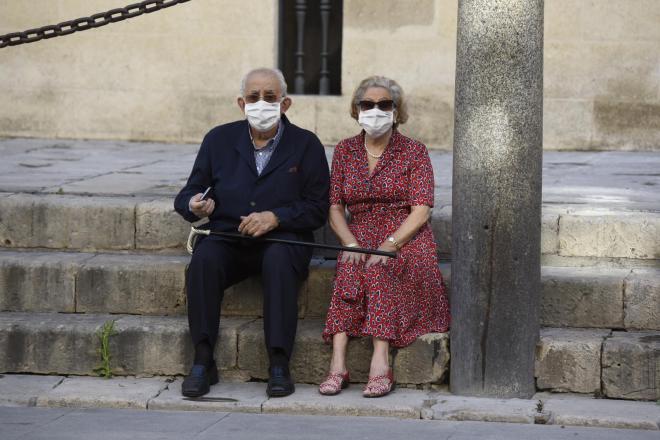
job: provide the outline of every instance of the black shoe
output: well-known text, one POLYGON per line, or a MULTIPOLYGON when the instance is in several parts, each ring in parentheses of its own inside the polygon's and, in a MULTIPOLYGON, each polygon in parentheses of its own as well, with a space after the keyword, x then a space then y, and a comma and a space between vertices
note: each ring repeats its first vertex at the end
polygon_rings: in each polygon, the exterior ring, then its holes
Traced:
POLYGON ((270 397, 284 397, 294 393, 295 387, 288 368, 283 366, 272 366, 269 371, 270 375, 267 388, 267 395, 270 397))
POLYGON ((208 393, 211 385, 218 383, 218 376, 217 367, 214 360, 211 367, 207 368, 203 365, 193 365, 188 376, 186 376, 182 384, 182 395, 189 397, 199 397, 208 393))

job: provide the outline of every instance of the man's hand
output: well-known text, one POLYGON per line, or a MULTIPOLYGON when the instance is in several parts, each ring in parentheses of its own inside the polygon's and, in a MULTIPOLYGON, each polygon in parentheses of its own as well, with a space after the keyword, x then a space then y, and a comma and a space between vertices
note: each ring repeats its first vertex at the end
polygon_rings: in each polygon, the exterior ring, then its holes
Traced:
POLYGON ((241 222, 238 228, 239 232, 244 235, 248 235, 254 237, 258 237, 267 233, 274 229, 279 225, 279 221, 273 212, 269 211, 265 211, 263 212, 256 212, 246 216, 241 216, 241 222))
POLYGON ((198 193, 191 198, 189 202, 189 206, 192 213, 200 218, 204 218, 210 216, 213 211, 215 207, 215 203, 213 199, 200 200, 202 196, 202 193, 198 193))

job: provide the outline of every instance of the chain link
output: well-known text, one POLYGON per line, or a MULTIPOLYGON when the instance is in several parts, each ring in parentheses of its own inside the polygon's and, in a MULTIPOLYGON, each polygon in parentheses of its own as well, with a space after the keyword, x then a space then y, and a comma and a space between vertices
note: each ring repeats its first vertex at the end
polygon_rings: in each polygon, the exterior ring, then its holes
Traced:
POLYGON ((9 46, 14 46, 22 44, 30 43, 59 36, 68 35, 78 31, 82 31, 103 26, 153 12, 190 1, 191 0, 148 0, 137 3, 134 3, 121 8, 117 8, 90 16, 67 21, 54 25, 49 25, 20 32, 15 32, 0 36, 0 49, 9 46))

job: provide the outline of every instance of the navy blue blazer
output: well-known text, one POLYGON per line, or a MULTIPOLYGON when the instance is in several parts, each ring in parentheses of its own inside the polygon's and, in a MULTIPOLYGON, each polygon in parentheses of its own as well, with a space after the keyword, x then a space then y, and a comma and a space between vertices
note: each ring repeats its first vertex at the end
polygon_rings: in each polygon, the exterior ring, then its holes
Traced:
POLYGON ((188 204, 191 197, 212 185, 216 206, 210 217, 210 230, 236 232, 242 217, 254 212, 273 211, 279 219, 279 227, 269 233, 270 237, 313 240, 313 231, 324 225, 327 219, 329 207, 329 169, 323 146, 316 135, 289 122, 286 116, 282 115, 284 130, 279 143, 262 173, 258 176, 247 120, 237 121, 215 127, 205 136, 186 185, 175 198, 174 206, 177 212, 191 223, 200 219, 189 210, 188 204))

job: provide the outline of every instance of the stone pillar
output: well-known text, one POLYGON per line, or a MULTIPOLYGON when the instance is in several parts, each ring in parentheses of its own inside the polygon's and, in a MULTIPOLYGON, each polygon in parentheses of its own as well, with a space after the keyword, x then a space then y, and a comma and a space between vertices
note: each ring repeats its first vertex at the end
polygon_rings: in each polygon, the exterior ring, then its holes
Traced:
POLYGON ((534 376, 534 355, 539 333, 541 190, 542 166, 543 31, 543 0, 460 0, 458 16, 453 176, 451 303, 452 308, 450 388, 455 394, 530 398, 535 391, 534 376))

